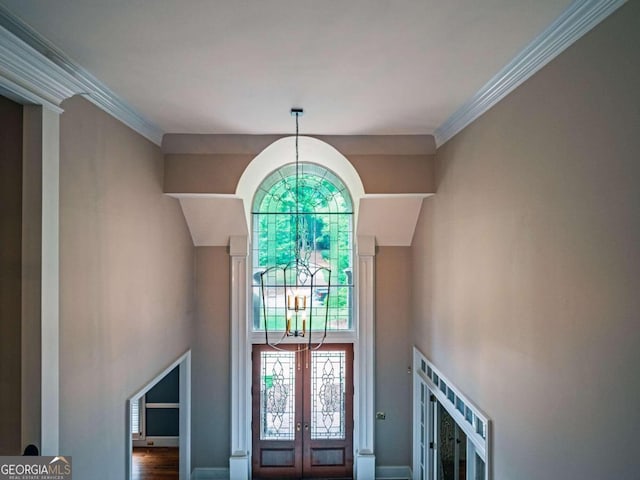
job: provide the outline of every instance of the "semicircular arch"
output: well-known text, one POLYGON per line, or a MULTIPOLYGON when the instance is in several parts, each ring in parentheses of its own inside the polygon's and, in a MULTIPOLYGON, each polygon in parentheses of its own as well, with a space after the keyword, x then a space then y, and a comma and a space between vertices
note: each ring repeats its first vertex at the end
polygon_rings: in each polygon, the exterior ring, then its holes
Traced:
MULTIPOLYGON (((250 225, 250 218, 254 195, 265 178, 274 171, 283 166, 295 162, 295 136, 290 136, 276 140, 256 156, 247 166, 238 182, 235 195, 243 200, 247 224, 250 225)), ((318 164, 330 170, 344 182, 352 198, 354 213, 354 221, 357 222, 358 208, 360 199, 364 196, 364 187, 359 175, 356 170, 346 157, 330 144, 316 138, 305 136, 299 136, 299 158, 301 162, 318 164)))

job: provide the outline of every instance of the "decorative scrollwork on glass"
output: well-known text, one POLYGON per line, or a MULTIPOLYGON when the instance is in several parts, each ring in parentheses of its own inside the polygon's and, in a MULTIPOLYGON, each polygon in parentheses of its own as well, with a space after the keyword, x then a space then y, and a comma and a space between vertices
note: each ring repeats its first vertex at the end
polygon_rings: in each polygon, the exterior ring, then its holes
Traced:
POLYGON ((261 352, 261 359, 261 438, 275 440, 290 440, 294 438, 294 392, 293 388, 295 383, 295 358, 293 352, 261 352))
POLYGON ((332 352, 314 352, 312 364, 312 439, 331 439, 344 438, 345 400, 345 355, 343 351, 336 351, 332 352))
POLYGON ((267 389, 267 404, 266 409, 267 413, 271 414, 273 426, 277 433, 281 428, 287 408, 288 390, 288 386, 284 384, 285 379, 283 371, 283 367, 281 361, 278 359, 273 366, 271 374, 271 378, 272 386, 267 389))
POLYGON ((320 395, 319 395, 323 420, 323 424, 328 434, 334 422, 335 414, 341 410, 341 391, 340 384, 335 383, 334 367, 329 357, 324 363, 321 380, 320 395))

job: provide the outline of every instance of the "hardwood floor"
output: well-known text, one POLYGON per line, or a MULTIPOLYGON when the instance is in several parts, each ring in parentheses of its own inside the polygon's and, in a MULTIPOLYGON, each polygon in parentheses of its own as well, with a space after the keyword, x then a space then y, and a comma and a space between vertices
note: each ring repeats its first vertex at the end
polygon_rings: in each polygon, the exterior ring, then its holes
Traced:
POLYGON ((179 449, 176 447, 156 447, 152 448, 144 447, 133 448, 132 465, 132 480, 177 480, 179 477, 179 449))

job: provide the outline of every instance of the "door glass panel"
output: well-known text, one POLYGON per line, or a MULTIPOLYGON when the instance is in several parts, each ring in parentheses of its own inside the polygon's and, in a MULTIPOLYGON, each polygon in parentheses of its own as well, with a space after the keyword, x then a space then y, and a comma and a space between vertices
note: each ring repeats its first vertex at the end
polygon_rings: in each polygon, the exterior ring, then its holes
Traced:
POLYGON ((476 454, 475 461, 475 480, 485 480, 485 463, 482 459, 481 457, 476 454))
POLYGON ((439 445, 439 480, 455 480, 455 429, 456 425, 454 420, 442 405, 438 402, 439 433, 438 431, 439 445))
POLYGON ((261 426, 260 435, 261 440, 293 440, 295 435, 294 421, 295 381, 295 352, 281 351, 283 352, 261 352, 260 399, 260 421, 261 426))
POLYGON ((458 480, 466 480, 467 463, 467 439, 466 435, 462 429, 456 424, 456 439, 458 451, 458 480))
POLYGON ((312 351, 311 372, 311 438, 315 440, 320 439, 345 439, 345 378, 346 360, 344 351, 312 351))

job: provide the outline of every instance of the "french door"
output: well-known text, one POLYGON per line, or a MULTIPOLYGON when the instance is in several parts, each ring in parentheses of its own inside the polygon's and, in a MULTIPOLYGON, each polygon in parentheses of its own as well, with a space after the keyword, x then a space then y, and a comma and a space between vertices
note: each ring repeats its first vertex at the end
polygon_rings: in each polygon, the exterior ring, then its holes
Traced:
POLYGON ((436 478, 440 480, 465 480, 467 476, 467 437, 464 432, 440 402, 436 401, 434 412, 437 421, 435 424, 437 430, 436 434, 437 438, 437 447, 435 452, 439 460, 436 462, 437 474, 436 478))
POLYGON ((293 345, 281 346, 279 351, 265 345, 253 345, 252 362, 252 433, 253 439, 252 462, 253 478, 351 478, 353 470, 353 349, 352 344, 331 344, 322 346, 317 350, 304 350, 305 345, 293 345))

